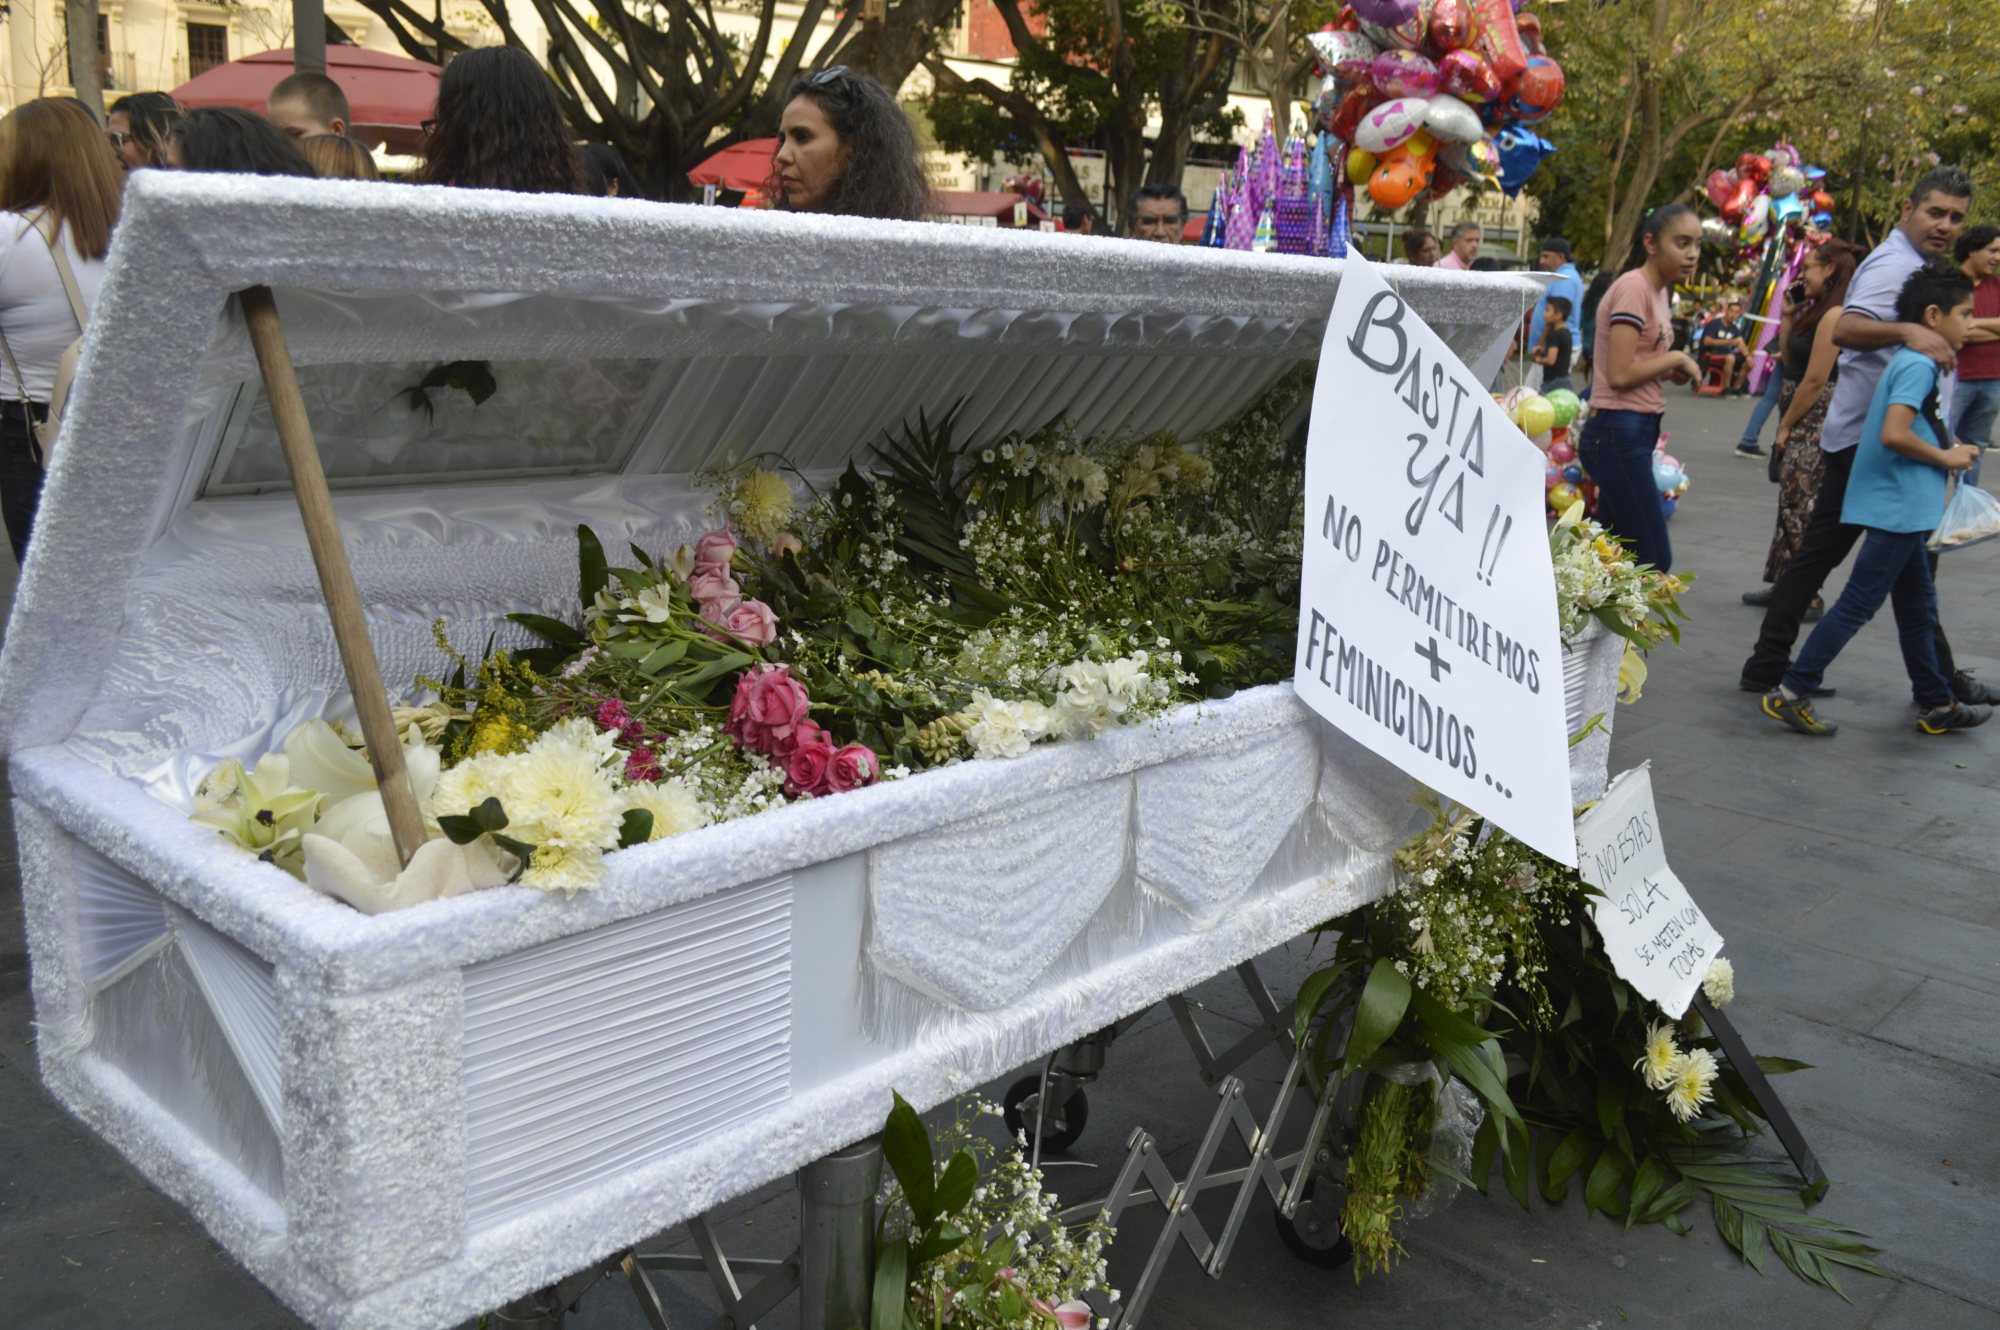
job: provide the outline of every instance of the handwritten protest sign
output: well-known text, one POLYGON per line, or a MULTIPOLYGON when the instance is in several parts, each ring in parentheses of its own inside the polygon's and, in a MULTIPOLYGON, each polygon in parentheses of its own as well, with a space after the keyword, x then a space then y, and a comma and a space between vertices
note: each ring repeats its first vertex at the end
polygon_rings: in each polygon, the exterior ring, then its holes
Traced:
POLYGON ((1512 424, 1470 372, 1363 259, 1347 259, 1321 354, 1308 438, 1300 625, 1294 683, 1301 699, 1354 739, 1452 801, 1471 808, 1537 850, 1566 864, 1575 864, 1564 691, 1553 573, 1544 527, 1544 456, 1512 424))
POLYGON ((1604 894, 1589 903, 1614 969, 1638 991, 1675 1019, 1683 1016, 1724 942, 1666 862, 1646 764, 1618 775, 1599 802, 1576 822, 1576 836, 1581 853, 1580 876, 1604 894))

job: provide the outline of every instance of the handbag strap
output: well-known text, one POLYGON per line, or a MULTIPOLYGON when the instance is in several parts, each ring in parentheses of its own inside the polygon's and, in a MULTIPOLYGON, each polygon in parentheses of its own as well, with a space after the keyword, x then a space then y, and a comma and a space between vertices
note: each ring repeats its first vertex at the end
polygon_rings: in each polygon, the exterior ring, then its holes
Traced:
POLYGON ((0 350, 3 354, 17 387, 24 412, 29 412, 31 401, 17 360, 5 335, 4 328, 0 328, 0 350))
POLYGON ((65 291, 80 337, 86 330, 88 315, 77 280, 66 251, 68 247, 61 243, 58 232, 45 209, 34 221, 35 228, 45 241, 65 291))

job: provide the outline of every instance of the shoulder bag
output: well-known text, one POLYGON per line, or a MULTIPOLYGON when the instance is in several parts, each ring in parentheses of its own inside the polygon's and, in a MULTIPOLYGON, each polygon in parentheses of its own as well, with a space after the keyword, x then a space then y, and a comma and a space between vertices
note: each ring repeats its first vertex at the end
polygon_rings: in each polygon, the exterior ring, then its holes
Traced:
POLYGON ((53 451, 59 430, 61 415, 75 375, 88 316, 77 279, 55 227, 45 211, 35 219, 34 226, 48 247, 78 328, 78 336, 64 351, 58 361, 45 419, 34 422, 30 405, 31 399, 18 363, 2 329, 0 333, 0 352, 4 352, 45 466, 53 451))

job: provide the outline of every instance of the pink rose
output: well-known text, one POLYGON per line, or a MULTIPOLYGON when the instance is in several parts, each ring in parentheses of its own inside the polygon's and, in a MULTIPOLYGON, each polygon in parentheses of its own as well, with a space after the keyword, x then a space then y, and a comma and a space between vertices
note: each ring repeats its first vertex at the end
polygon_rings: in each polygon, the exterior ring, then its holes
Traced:
POLYGON ((781 764, 802 744, 830 743, 821 727, 811 719, 804 719, 791 726, 788 733, 770 735, 767 755, 781 764))
POLYGON ((691 597, 699 604, 705 607, 713 601, 734 601, 740 598, 741 589, 730 574, 727 565, 716 566, 698 565, 688 584, 691 597))
POLYGON ((850 743, 838 749, 834 754, 828 769, 826 782, 829 792, 843 792, 874 783, 880 772, 879 761, 871 749, 861 743, 850 743))
POLYGON ((694 554, 697 571, 706 566, 722 568, 726 570, 739 545, 732 532, 725 528, 706 533, 695 543, 694 554))
POLYGON ((768 552, 773 559, 781 559, 787 552, 796 556, 803 554, 804 546, 800 537, 788 531, 783 531, 774 536, 768 544, 768 552))
POLYGON ((784 763, 786 773, 785 790, 790 795, 818 795, 826 792, 826 779, 834 754, 833 748, 823 737, 796 744, 784 763))
POLYGON ((738 601, 713 601, 703 605, 701 615, 704 620, 741 642, 758 647, 770 645, 777 636, 777 618, 768 606, 759 600, 750 599, 738 601))
POLYGON ((761 752, 769 752, 774 743, 787 743, 792 739, 795 727, 806 721, 810 700, 804 686, 791 677, 787 665, 767 665, 744 672, 739 678, 724 731, 740 745, 761 752))

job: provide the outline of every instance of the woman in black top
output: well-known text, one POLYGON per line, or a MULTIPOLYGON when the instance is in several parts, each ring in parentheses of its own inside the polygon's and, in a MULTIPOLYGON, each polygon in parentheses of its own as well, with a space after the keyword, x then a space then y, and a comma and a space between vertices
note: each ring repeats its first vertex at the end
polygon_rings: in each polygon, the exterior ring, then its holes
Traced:
MULTIPOLYGON (((1833 393, 1839 351, 1833 341, 1849 283, 1861 257, 1854 245, 1830 239, 1807 253, 1793 299, 1795 307, 1782 349, 1784 383, 1780 398, 1781 419, 1771 457, 1780 489, 1777 523, 1764 572, 1764 581, 1775 584, 1796 551, 1815 504, 1824 460, 1819 437, 1833 393)), ((1745 593, 1745 603, 1758 604, 1768 599, 1769 591, 1745 593)))

